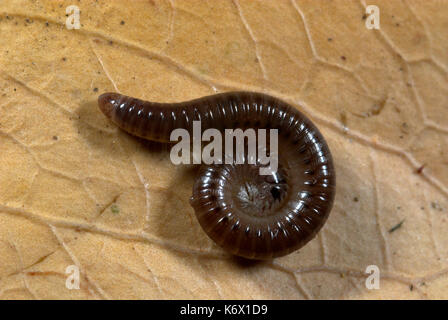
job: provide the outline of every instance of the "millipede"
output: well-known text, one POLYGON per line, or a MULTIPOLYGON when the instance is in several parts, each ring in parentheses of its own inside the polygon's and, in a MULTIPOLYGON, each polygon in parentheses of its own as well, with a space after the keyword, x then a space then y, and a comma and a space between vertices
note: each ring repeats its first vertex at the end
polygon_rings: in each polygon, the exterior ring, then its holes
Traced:
POLYGON ((211 239, 229 253, 246 258, 259 260, 270 259, 286 255, 302 247, 315 237, 327 220, 333 204, 336 181, 334 166, 330 150, 323 136, 314 124, 301 112, 282 100, 263 93, 241 91, 216 94, 189 101, 174 103, 149 102, 116 93, 105 93, 99 96, 98 103, 101 110, 111 121, 126 132, 144 139, 170 144, 170 134, 175 129, 184 129, 192 134, 194 121, 201 121, 201 131, 214 128, 220 131, 237 128, 278 129, 278 169, 270 174, 264 175, 259 174, 260 163, 252 164, 248 163, 200 164, 197 177, 194 183, 190 203, 202 228, 211 239))

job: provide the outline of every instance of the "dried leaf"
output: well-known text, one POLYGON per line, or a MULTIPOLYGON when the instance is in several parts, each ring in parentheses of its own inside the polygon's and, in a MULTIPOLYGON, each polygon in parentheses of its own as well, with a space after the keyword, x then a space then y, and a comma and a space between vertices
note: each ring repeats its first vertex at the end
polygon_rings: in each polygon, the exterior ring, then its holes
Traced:
POLYGON ((448 208, 448 33, 446 1, 375 1, 381 15, 380 30, 367 29, 366 1, 199 1, 48 1, 3 0, 0 13, 0 299, 13 298, 174 298, 285 299, 318 298, 448 298, 448 208), (271 262, 247 263, 229 256, 205 236, 188 202, 195 174, 190 168, 171 165, 167 151, 156 150, 118 130, 99 111, 95 98, 104 91, 115 91, 149 100, 180 101, 227 90, 263 91, 286 100, 307 114, 327 137, 336 164, 337 192, 333 213, 318 237, 298 252, 271 262), (380 290, 368 290, 365 285, 368 265, 377 265, 381 273, 380 290), (66 29, 66 7, 73 4, 80 8, 81 29, 66 29), (80 290, 66 288, 68 266, 80 268, 80 290), (405 217, 407 227, 391 235, 388 229, 405 217), (372 117, 353 116, 371 111, 372 117), (425 163, 425 170, 414 174, 425 163), (436 202, 438 211, 430 207, 436 202))

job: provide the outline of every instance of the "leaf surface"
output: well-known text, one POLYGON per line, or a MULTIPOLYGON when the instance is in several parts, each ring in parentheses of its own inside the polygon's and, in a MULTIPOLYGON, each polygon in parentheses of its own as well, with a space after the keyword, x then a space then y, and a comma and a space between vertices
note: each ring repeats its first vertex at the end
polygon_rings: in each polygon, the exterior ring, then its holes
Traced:
POLYGON ((0 11, 0 298, 146 299, 159 298, 297 299, 448 298, 448 40, 448 1, 374 1, 380 9, 380 30, 366 29, 365 1, 240 1, 46 1, 34 2, 17 0, 1 2, 0 11), (153 101, 180 101, 229 90, 257 90, 282 98, 309 116, 324 134, 333 153, 337 175, 337 190, 334 208, 324 228, 315 239, 298 252, 270 262, 249 263, 228 256, 207 237, 198 224, 188 201, 194 179, 193 169, 171 165, 168 152, 153 149, 117 129, 99 111, 96 100, 100 92, 115 91, 153 101), (381 273, 380 290, 368 290, 365 285, 368 265, 377 265, 381 273), (80 8, 81 29, 66 29, 66 7, 73 4, 80 8), (71 265, 79 267, 81 278, 79 291, 66 289, 66 268, 71 265))

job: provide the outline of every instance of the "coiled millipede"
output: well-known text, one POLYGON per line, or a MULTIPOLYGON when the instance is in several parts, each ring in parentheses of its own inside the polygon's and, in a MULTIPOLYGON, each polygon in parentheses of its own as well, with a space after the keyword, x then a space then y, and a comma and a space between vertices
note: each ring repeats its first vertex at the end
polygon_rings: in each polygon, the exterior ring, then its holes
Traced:
POLYGON ((278 169, 270 174, 262 176, 259 171, 260 163, 201 164, 190 202, 203 229, 217 244, 232 254, 251 259, 270 259, 288 254, 302 247, 313 238, 322 227, 327 219, 332 207, 335 191, 335 174, 331 153, 321 133, 309 119, 296 109, 281 100, 265 94, 250 92, 228 92, 179 103, 159 103, 143 101, 116 93, 104 93, 98 99, 99 107, 106 116, 122 129, 133 135, 150 140, 169 143, 172 130, 179 128, 186 129, 189 133, 193 133, 193 121, 201 121, 201 131, 211 128, 219 130, 240 128, 244 130, 248 128, 278 129, 278 169))

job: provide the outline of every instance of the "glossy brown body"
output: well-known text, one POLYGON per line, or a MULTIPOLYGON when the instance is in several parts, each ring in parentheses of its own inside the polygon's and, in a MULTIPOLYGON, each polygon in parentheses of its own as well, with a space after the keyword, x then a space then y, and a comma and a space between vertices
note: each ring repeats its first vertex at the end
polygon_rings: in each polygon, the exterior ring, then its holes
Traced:
POLYGON ((201 165, 198 177, 194 185, 191 202, 199 222, 206 233, 223 248, 233 254, 252 259, 268 259, 285 255, 300 248, 313 238, 326 221, 331 210, 335 191, 335 174, 330 150, 318 129, 300 112, 283 101, 268 95, 252 92, 230 92, 205 97, 190 101, 170 104, 148 102, 114 93, 107 93, 99 96, 99 105, 104 114, 122 129, 134 135, 147 139, 162 142, 170 142, 170 133, 177 128, 183 128, 192 133, 193 121, 200 120, 202 129, 215 128, 219 130, 240 128, 244 129, 249 128, 278 129, 279 134, 278 139, 279 168, 275 176, 259 176, 258 165, 248 164, 227 164, 201 165))

